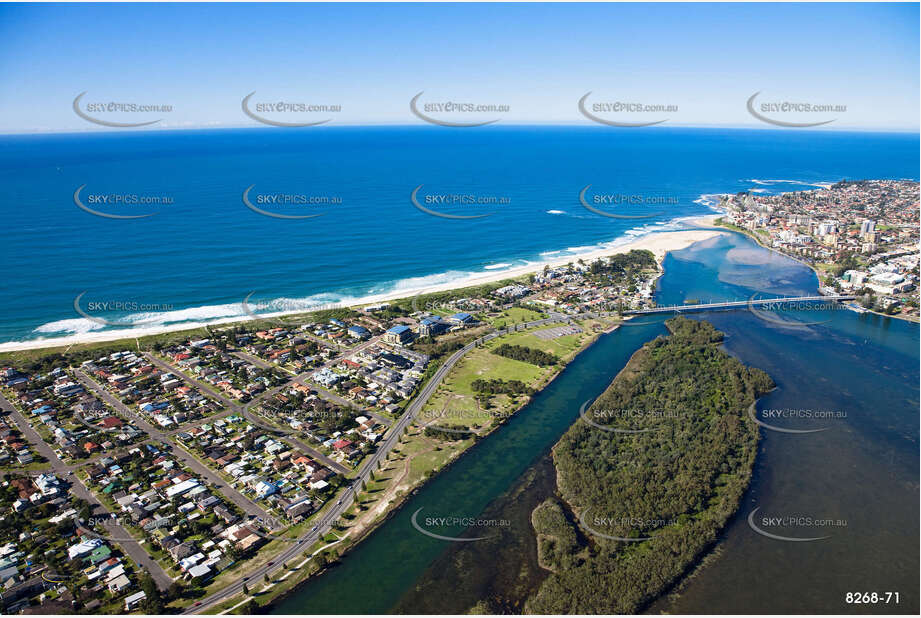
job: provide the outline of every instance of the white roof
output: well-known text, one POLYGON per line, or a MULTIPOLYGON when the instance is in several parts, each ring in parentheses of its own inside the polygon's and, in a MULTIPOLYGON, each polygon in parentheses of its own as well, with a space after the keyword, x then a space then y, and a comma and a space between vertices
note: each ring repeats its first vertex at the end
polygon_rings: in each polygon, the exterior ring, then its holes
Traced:
POLYGON ((125 598, 126 605, 135 603, 146 598, 146 594, 144 591, 140 591, 125 598))
POLYGON ((198 481, 194 479, 188 479, 166 489, 166 496, 171 497, 184 493, 199 485, 198 481))

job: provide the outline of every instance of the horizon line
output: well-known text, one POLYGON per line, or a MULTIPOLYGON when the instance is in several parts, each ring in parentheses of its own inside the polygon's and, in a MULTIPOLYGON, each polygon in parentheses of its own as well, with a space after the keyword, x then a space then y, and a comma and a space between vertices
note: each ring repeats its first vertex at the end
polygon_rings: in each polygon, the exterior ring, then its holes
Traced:
MULTIPOLYGON (((83 129, 34 129, 12 130, 0 129, 0 136, 40 136, 61 135, 150 133, 215 130, 278 129, 273 127, 256 124, 229 124, 225 125, 212 125, 141 127, 126 129, 97 129, 90 127, 83 129)), ((827 126, 821 127, 805 127, 797 130, 815 133, 846 133, 850 132, 873 133, 921 134, 921 127, 863 127, 857 126, 834 128, 827 126)), ((756 124, 688 124, 675 123, 654 127, 634 127, 641 129, 659 130, 668 128, 699 129, 755 130, 782 132, 790 129, 764 126, 756 124)), ((583 122, 534 121, 536 122, 507 122, 486 127, 474 127, 481 130, 505 127, 593 128, 600 130, 610 130, 610 128, 583 122)), ((300 129, 320 130, 353 128, 443 128, 423 123, 409 123, 401 122, 391 122, 344 124, 328 124, 321 126, 303 127, 300 129)))

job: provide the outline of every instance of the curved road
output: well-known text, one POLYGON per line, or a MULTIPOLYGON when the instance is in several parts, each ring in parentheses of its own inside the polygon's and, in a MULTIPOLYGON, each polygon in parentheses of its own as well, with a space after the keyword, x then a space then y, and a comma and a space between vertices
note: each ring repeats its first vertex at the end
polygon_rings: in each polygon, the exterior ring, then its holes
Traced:
MULTIPOLYGON (((283 551, 269 564, 249 573, 247 580, 257 581, 282 569, 282 563, 293 559, 318 540, 331 529, 332 525, 354 502, 354 490, 362 484, 386 457, 418 413, 434 393, 444 378, 462 357, 479 344, 514 331, 563 321, 613 315, 614 312, 592 312, 570 316, 551 313, 549 318, 518 324, 483 336, 456 351, 433 375, 399 419, 389 430, 377 451, 365 463, 355 478, 353 484, 347 488, 341 498, 320 519, 312 530, 299 538, 291 540, 291 547, 283 551)), ((184 614, 192 614, 203 611, 241 592, 245 582, 241 579, 204 599, 186 610, 184 614)))

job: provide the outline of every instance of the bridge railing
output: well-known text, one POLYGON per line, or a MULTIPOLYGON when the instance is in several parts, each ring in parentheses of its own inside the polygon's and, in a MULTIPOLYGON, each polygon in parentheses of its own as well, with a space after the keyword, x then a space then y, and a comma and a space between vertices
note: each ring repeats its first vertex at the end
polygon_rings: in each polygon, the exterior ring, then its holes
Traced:
POLYGON ((850 295, 829 295, 823 296, 781 297, 777 298, 745 300, 683 305, 676 305, 644 309, 640 309, 624 311, 623 315, 634 314, 659 313, 673 311, 677 312, 720 308, 742 307, 754 305, 775 304, 798 302, 808 302, 853 300, 857 297, 850 295))

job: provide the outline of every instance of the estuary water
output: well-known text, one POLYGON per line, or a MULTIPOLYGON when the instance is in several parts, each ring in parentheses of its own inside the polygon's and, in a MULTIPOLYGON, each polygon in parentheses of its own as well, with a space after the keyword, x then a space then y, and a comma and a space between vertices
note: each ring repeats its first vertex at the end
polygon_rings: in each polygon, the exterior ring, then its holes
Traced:
MULTIPOLYGON (((895 319, 837 309, 756 313, 738 310, 693 314, 726 332, 725 349, 747 364, 767 370, 779 387, 758 402, 758 419, 766 424, 752 483, 713 557, 674 593, 656 601, 648 610, 684 613, 864 613, 869 612, 918 613, 919 326, 895 319), (847 602, 849 592, 899 592, 888 604, 860 605, 847 602), (789 539, 825 537, 814 541, 779 540, 761 533, 789 539), (775 429, 820 430, 810 433, 784 433, 775 429)), ((660 319, 644 318, 599 339, 523 410, 406 502, 402 509, 326 574, 305 584, 273 610, 278 613, 464 613, 483 600, 494 610, 516 611, 545 576, 536 565, 536 550, 528 519, 530 509, 555 490, 547 451, 578 415, 580 404, 599 395, 638 347, 665 331, 660 319), (414 530, 410 518, 415 514, 503 519, 510 523, 482 542, 458 543, 433 539, 414 530)), ((817 279, 807 266, 762 248, 741 234, 726 234, 668 255, 657 294, 659 304, 793 294, 815 294, 817 279)))

